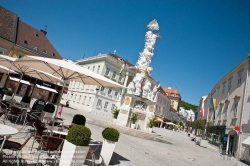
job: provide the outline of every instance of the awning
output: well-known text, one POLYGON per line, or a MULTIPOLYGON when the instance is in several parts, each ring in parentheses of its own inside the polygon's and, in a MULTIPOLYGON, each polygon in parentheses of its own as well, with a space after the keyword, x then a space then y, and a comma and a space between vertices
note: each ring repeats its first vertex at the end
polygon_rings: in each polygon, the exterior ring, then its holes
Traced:
MULTIPOLYGON (((10 80, 14 81, 19 82, 20 79, 13 77, 9 77, 10 80)), ((30 82, 23 80, 21 80, 20 83, 25 83, 23 84, 31 85, 30 82)))
POLYGON ((177 126, 179 126, 171 122, 164 122, 169 125, 177 126))
POLYGON ((41 89, 42 89, 56 93, 59 93, 54 89, 50 88, 36 84, 36 87, 40 88, 41 89))
POLYGON ((154 121, 155 122, 165 122, 161 119, 162 118, 156 117, 154 121))
POLYGON ((250 148, 250 137, 249 137, 242 142, 242 146, 249 148, 250 148))

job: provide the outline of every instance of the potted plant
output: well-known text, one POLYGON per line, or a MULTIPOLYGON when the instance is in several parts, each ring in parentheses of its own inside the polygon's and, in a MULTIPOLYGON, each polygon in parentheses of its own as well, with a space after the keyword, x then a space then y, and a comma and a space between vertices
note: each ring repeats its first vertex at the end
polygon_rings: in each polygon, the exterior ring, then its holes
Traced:
POLYGON ((131 128, 134 129, 135 127, 135 123, 137 122, 138 118, 138 113, 132 113, 131 118, 131 128))
POLYGON ((154 126, 155 117, 151 119, 149 119, 149 130, 148 128, 149 133, 152 133, 152 129, 154 126))
POLYGON ((7 91, 6 91, 3 97, 3 100, 8 100, 12 98, 13 92, 9 90, 7 91))
POLYGON ((81 125, 85 126, 86 120, 86 119, 83 115, 79 114, 76 114, 73 118, 72 122, 72 126, 74 124, 81 125))
POLYGON ((43 120, 45 117, 52 118, 53 114, 55 110, 55 106, 54 105, 49 103, 50 104, 47 104, 45 105, 43 110, 42 110, 40 119, 43 120))
POLYGON ((103 158, 104 162, 104 164, 108 166, 110 161, 116 145, 116 142, 118 142, 120 133, 119 132, 119 131, 113 128, 108 127, 103 130, 102 135, 104 139, 103 146, 102 144, 102 149, 100 154, 103 158))
POLYGON ((85 161, 87 154, 89 150, 89 145, 91 138, 91 134, 92 134, 90 129, 82 125, 73 125, 68 132, 66 139, 64 142, 63 148, 61 153, 61 157, 59 165, 62 166, 82 166, 85 161))
POLYGON ((115 124, 118 117, 120 110, 116 107, 114 107, 112 111, 113 117, 114 117, 113 121, 115 124))

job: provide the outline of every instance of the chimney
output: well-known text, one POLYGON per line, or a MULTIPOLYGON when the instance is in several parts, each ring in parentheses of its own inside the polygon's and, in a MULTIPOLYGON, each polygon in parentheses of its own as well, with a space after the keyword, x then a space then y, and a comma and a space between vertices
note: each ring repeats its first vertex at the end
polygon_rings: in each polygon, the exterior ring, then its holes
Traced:
POLYGON ((40 29, 40 31, 46 35, 48 33, 44 30, 40 29))
POLYGON ((172 87, 170 86, 166 89, 172 89, 172 87))

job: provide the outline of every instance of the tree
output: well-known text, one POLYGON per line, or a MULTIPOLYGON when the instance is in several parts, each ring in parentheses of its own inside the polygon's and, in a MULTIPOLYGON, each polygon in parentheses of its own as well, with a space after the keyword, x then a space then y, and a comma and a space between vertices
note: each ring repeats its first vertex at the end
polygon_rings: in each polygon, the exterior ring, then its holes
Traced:
POLYGON ((181 101, 181 107, 182 107, 186 110, 190 110, 190 109, 194 111, 195 113, 197 111, 198 107, 198 106, 190 104, 190 103, 183 101, 181 101))

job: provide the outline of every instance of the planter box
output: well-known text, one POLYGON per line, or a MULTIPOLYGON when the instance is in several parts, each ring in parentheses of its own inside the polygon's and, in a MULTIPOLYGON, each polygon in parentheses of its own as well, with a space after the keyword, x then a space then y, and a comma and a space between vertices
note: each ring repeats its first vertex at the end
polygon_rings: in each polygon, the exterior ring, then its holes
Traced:
POLYGON ((89 146, 75 146, 75 145, 71 143, 66 140, 65 139, 64 143, 59 164, 59 166, 83 166, 84 163, 89 150, 89 146))
POLYGON ((135 129, 135 124, 132 124, 131 122, 131 128, 134 129, 135 129))
POLYGON ((101 155, 104 161, 105 166, 108 166, 112 156, 115 148, 116 142, 112 142, 110 141, 104 140, 101 151, 100 155, 101 155))
POLYGON ((208 141, 206 140, 202 140, 201 138, 199 145, 200 143, 200 146, 204 147, 208 147, 208 141))
POLYGON ((3 100, 8 100, 12 99, 12 96, 4 95, 3 98, 3 100))
POLYGON ((148 128, 149 133, 152 133, 152 128, 148 128))

